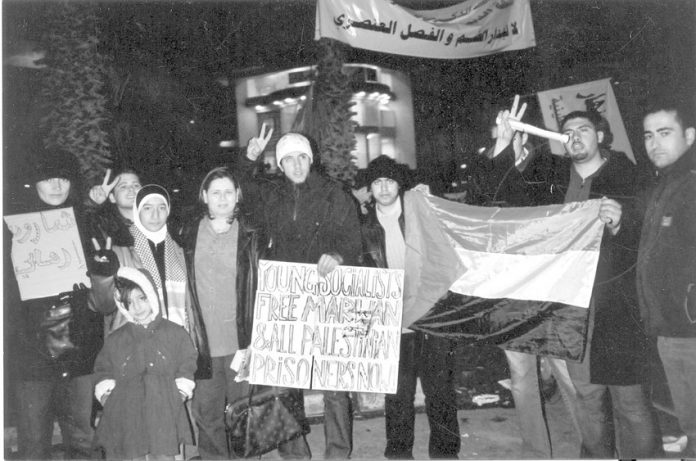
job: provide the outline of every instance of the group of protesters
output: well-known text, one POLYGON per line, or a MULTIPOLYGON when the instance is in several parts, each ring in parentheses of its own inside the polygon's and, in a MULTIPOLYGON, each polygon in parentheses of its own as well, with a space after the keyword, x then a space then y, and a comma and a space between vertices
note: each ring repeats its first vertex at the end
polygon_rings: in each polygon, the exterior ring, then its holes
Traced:
MULTIPOLYGON (((73 206, 87 257, 91 287, 79 286, 58 296, 21 301, 13 274, 5 279, 5 372, 15 376, 19 456, 24 459, 50 459, 54 420, 60 424, 66 459, 185 459, 193 452, 201 459, 227 459, 238 456, 229 448, 224 415, 225 404, 248 397, 249 386, 232 367, 235 354, 250 347, 258 259, 314 264, 321 278, 343 264, 405 270, 406 232, 404 193, 409 185, 408 168, 383 155, 371 161, 365 173, 369 202, 361 205, 344 185, 315 171, 317 154, 309 139, 300 133, 285 133, 275 145, 275 157, 282 176, 268 178, 260 161, 274 131, 264 125, 233 167, 221 166, 208 171, 200 185, 196 212, 172 223, 172 201, 165 187, 144 183, 136 170, 124 169, 91 188, 87 208, 76 195, 81 187, 73 155, 56 149, 43 152, 31 174, 31 197, 15 212, 39 212, 73 206), (53 318, 64 304, 70 305, 70 345, 61 349, 48 347, 53 318)), ((647 109, 643 121, 645 150, 658 174, 643 181, 623 153, 610 150, 611 133, 605 121, 595 112, 571 112, 561 122, 567 156, 552 177, 530 179, 540 158, 526 147, 527 134, 513 130, 510 120, 521 121, 525 111, 516 98, 511 109, 498 113, 496 143, 485 154, 486 174, 501 195, 495 206, 530 206, 600 199, 599 216, 605 227, 588 319, 586 351, 580 363, 547 357, 580 440, 579 456, 597 458, 649 458, 663 456, 661 433, 646 387, 647 350, 655 339, 681 429, 689 441, 683 455, 696 456, 696 254, 696 124, 689 108, 663 102, 647 109)), ((428 451, 430 458, 456 459, 461 448, 454 383, 455 340, 408 329, 403 324, 397 393, 385 395, 386 459, 413 459, 416 379, 421 380, 430 432, 428 451)), ((525 457, 554 457, 540 390, 537 355, 506 350, 525 457)), ((353 449, 353 407, 349 392, 323 391, 325 458, 349 458, 353 449)), ((282 458, 309 459, 312 455, 304 434, 310 430, 306 418, 302 418, 303 434, 276 447, 282 458)), ((9 251, 5 251, 6 268, 12 267, 9 251)), ((295 389, 297 400, 302 401, 302 389, 295 389)))

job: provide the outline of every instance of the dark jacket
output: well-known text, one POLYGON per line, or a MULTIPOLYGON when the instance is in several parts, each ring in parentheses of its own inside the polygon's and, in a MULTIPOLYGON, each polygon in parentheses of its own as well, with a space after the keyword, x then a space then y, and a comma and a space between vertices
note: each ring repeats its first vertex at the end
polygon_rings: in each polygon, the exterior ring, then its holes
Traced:
POLYGON ((670 337, 696 337, 696 149, 692 148, 671 166, 660 171, 657 184, 648 192, 639 250, 637 271, 638 289, 641 312, 649 334, 670 337))
POLYGON ((558 183, 557 174, 560 170, 557 166, 564 162, 564 158, 536 151, 532 152, 519 166, 515 166, 515 155, 511 146, 507 146, 499 155, 493 158, 488 158, 492 153, 492 148, 477 163, 478 167, 475 172, 475 181, 479 188, 479 193, 474 195, 468 203, 484 206, 536 206, 556 203, 563 198, 558 196, 558 192, 553 186, 558 183))
MULTIPOLYGON (((316 264, 322 254, 340 255, 343 265, 357 265, 361 251, 360 230, 357 209, 353 200, 340 183, 312 172, 303 184, 295 185, 285 177, 273 180, 261 179, 245 182, 242 187, 247 200, 253 197, 255 210, 262 218, 270 239, 268 259, 280 261, 316 264)), ((254 165, 246 157, 242 162, 246 173, 244 178, 250 178, 254 165)))
POLYGON ((180 443, 192 443, 192 435, 186 409, 175 384, 177 378, 193 379, 196 362, 196 351, 187 334, 180 326, 159 316, 146 327, 129 322, 109 336, 95 363, 95 381, 100 382, 105 379, 114 379, 116 384, 104 405, 104 411, 96 431, 95 445, 104 447, 108 459, 130 459, 143 457, 147 455, 174 455, 178 453, 180 443))
MULTIPOLYGON (((89 289, 79 289, 67 292, 64 297, 57 296, 21 301, 17 282, 14 276, 11 257, 12 234, 4 224, 4 261, 5 266, 4 283, 4 330, 5 372, 24 380, 51 380, 57 378, 68 378, 91 374, 96 356, 103 345, 103 319, 101 315, 89 309, 87 300, 89 295, 89 289), (50 314, 58 314, 61 305, 70 307, 69 314, 56 316, 50 314), (66 349, 62 354, 57 355, 54 348, 71 344, 75 347, 66 349)), ((7 214, 15 214, 49 210, 53 208, 37 200, 7 214)), ((82 234, 82 226, 80 209, 73 207, 79 230, 82 234)), ((71 207, 70 202, 55 208, 71 207)))
MULTIPOLYGON (((244 349, 248 347, 251 341, 254 305, 256 291, 258 267, 258 260, 262 257, 267 245, 265 235, 254 222, 250 214, 239 214, 239 230, 237 246, 237 276, 236 280, 237 294, 237 315, 236 320, 239 348, 244 349)), ((196 244, 199 227, 203 214, 192 220, 188 220, 178 232, 178 239, 184 250, 186 261, 188 277, 188 285, 194 305, 199 306, 198 294, 196 286, 195 253, 196 244)), ((199 359, 199 369, 196 375, 196 379, 207 379, 199 377, 202 365, 199 359)), ((210 372, 211 363, 208 355, 207 368, 210 372)))
POLYGON ((103 247, 107 237, 111 237, 113 245, 128 247, 133 245, 133 238, 128 228, 134 223, 121 215, 114 203, 107 202, 98 206, 89 208, 86 213, 86 230, 87 232, 86 239, 96 238, 103 247))
MULTIPOLYGON (((361 232, 363 247, 363 251, 360 262, 364 266, 368 267, 387 268, 387 264, 385 242, 385 232, 377 217, 375 204, 373 203, 368 207, 367 212, 361 223, 361 232)), ((399 198, 402 204, 402 212, 399 217, 399 224, 403 235, 405 236, 405 219, 403 209, 403 194, 399 198)))
MULTIPOLYGON (((593 335, 590 345, 590 370, 592 383, 614 385, 630 385, 642 382, 645 375, 647 341, 638 309, 637 292, 635 284, 635 270, 641 215, 637 201, 637 191, 642 187, 643 177, 623 153, 602 151, 602 155, 609 160, 592 181, 590 199, 612 198, 622 205, 621 229, 615 237, 606 229, 602 241, 590 310, 594 311, 594 325, 590 326, 593 335)), ((543 186, 546 196, 541 199, 542 203, 563 203, 570 179, 571 160, 564 157, 548 175, 543 186)), ((508 158, 509 166, 515 161, 508 158)))

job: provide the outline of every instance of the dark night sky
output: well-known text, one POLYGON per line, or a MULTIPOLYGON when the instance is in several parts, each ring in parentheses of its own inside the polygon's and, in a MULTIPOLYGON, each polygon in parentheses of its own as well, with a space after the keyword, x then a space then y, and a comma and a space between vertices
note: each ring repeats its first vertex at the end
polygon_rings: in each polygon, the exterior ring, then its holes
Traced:
MULTIPOLYGON (((695 30, 696 2, 685 0, 531 0, 537 44, 535 48, 474 59, 450 61, 404 57, 363 50, 346 49, 347 61, 372 63, 406 71, 412 80, 419 166, 441 169, 481 143, 491 118, 516 93, 531 95, 538 91, 612 76, 618 102, 631 139, 640 139, 640 110, 649 94, 666 89, 694 96, 696 59, 695 30)), ((215 81, 313 63, 314 0, 226 1, 88 2, 97 8, 103 52, 113 56, 115 66, 143 72, 154 81, 174 82, 190 101, 199 101, 199 115, 223 119, 223 129, 234 133, 233 86, 223 88, 215 81)), ((13 136, 31 137, 31 122, 17 130, 7 124, 10 120, 36 117, 32 104, 31 71, 5 71, 4 133, 7 147, 13 136)), ((40 41, 42 36, 42 16, 46 10, 46 2, 3 1, 4 54, 18 39, 40 41)), ((416 8, 430 8, 457 3, 453 1, 400 0, 395 3, 416 8)), ((12 168, 12 154, 5 148, 5 177, 12 168)))

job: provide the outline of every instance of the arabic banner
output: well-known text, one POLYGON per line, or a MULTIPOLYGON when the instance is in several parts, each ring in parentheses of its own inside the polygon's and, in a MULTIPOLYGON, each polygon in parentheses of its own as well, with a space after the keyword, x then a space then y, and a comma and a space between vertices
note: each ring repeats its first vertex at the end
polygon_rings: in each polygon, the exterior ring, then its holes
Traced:
POLYGON ((57 295, 62 292, 72 290, 73 284, 80 283, 90 286, 84 254, 72 207, 54 210, 6 216, 5 221, 13 236, 11 257, 22 300, 27 300, 57 295))
MULTIPOLYGON (((560 131, 560 122, 566 114, 576 110, 587 111, 593 110, 599 112, 609 123, 613 138, 611 148, 625 153, 630 160, 635 164, 636 162, 612 87, 610 78, 544 91, 537 94, 545 126, 551 131, 560 131)), ((557 155, 565 155, 565 149, 559 141, 550 141, 551 151, 557 155)))
POLYGON ((536 46, 529 0, 469 0, 450 7, 433 10, 411 10, 383 0, 323 0, 317 2, 315 38, 327 37, 347 43, 353 47, 409 56, 446 59, 460 59, 477 57, 505 51, 517 50, 536 46))
POLYGON ((323 278, 318 277, 315 265, 260 260, 258 273, 259 279, 255 301, 249 383, 299 388, 363 392, 396 393, 397 384, 402 310, 403 270, 340 266, 323 278))

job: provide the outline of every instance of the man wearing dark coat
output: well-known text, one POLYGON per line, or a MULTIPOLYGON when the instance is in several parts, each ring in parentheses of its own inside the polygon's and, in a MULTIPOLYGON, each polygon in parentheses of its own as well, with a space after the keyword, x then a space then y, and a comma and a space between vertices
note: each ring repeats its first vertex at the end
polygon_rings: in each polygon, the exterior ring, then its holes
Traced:
MULTIPOLYGON (((456 344, 453 340, 403 328, 401 336, 397 393, 385 395, 385 421, 386 443, 384 456, 389 459, 413 459, 416 381, 420 377, 430 430, 428 450, 429 456, 434 459, 456 459, 461 446, 457 416, 457 400, 454 388, 454 365, 456 344)), ((366 182, 373 196, 361 226, 363 245, 363 264, 370 267, 405 269, 405 218, 403 210, 405 183, 407 176, 406 166, 397 163, 389 157, 382 155, 371 161, 366 171, 366 182)))
MULTIPOLYGON (((339 265, 357 265, 361 251, 360 229, 357 208, 350 195, 341 184, 312 170, 315 155, 308 139, 298 133, 287 133, 278 140, 275 150, 277 165, 284 175, 278 181, 260 178, 243 185, 247 198, 256 203, 257 209, 270 240, 267 258, 271 260, 310 264, 317 264, 318 275, 323 278, 339 265)), ((352 408, 349 392, 323 391, 324 407, 325 458, 349 458, 352 451, 352 408)), ((272 134, 272 129, 267 133, 264 124, 260 136, 250 139, 242 166, 248 173, 245 177, 250 178, 255 167, 255 162, 261 154, 272 134)), ((310 457, 311 453, 303 436, 280 446, 278 450, 282 458, 310 457)))
MULTIPOLYGON (((635 263, 641 216, 636 205, 636 193, 641 181, 636 168, 623 153, 607 149, 611 135, 601 116, 594 112, 575 111, 565 116, 561 123, 562 130, 569 138, 565 145, 566 157, 548 177, 543 203, 563 203, 600 198, 600 217, 605 226, 589 314, 586 349, 582 363, 566 362, 572 385, 570 403, 581 437, 581 456, 604 458, 622 457, 641 458, 658 456, 661 452, 661 444, 652 407, 646 397, 643 380, 647 375, 647 342, 639 315, 635 282, 635 263)), ((508 147, 493 159, 501 172, 514 167, 515 155, 509 152, 512 148, 508 147)))
POLYGON ((657 170, 657 184, 649 191, 639 248, 637 268, 639 301, 643 318, 648 334, 657 338, 657 348, 662 361, 675 410, 681 428, 687 436, 687 446, 681 457, 696 457, 696 153, 694 146, 696 139, 696 125, 692 108, 687 108, 681 103, 662 101, 653 105, 647 112, 643 122, 646 153, 657 170))

